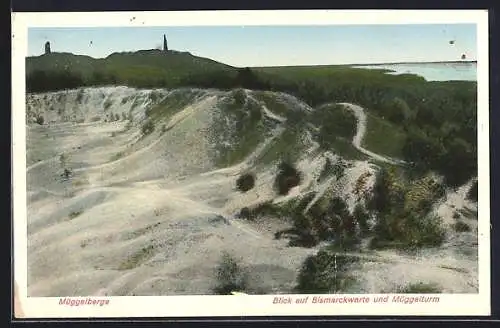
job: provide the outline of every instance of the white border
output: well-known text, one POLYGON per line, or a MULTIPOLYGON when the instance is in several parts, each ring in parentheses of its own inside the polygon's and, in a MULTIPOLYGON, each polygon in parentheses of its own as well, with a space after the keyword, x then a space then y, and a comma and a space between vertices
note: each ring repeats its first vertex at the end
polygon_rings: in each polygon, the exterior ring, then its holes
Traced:
POLYGON ((120 317, 124 316, 169 317, 288 315, 490 315, 490 303, 489 154, 488 51, 488 12, 484 10, 441 10, 427 11, 365 10, 361 11, 349 10, 336 11, 330 10, 316 10, 300 11, 287 11, 131 12, 67 13, 12 13, 12 104, 13 146, 14 256, 15 281, 18 287, 17 293, 22 309, 16 308, 17 317, 34 318, 120 317), (449 23, 477 23, 478 129, 479 210, 478 214, 479 256, 479 294, 473 295, 456 294, 452 295, 440 294, 440 303, 404 304, 348 304, 272 305, 274 296, 181 296, 159 297, 108 297, 109 304, 104 306, 86 306, 72 307, 59 305, 59 298, 27 298, 27 251, 25 127, 25 57, 27 53, 27 27, 163 26, 269 25, 418 24, 445 24, 449 23))

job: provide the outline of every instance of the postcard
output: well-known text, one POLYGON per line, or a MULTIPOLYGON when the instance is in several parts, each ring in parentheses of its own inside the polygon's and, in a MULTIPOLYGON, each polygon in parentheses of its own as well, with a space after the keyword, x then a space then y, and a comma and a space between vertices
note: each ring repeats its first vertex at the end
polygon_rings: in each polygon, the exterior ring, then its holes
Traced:
POLYGON ((390 315, 490 315, 488 11, 311 10, 307 11, 209 11, 171 12, 12 13, 13 121, 13 197, 15 316, 21 318, 289 316, 390 315))

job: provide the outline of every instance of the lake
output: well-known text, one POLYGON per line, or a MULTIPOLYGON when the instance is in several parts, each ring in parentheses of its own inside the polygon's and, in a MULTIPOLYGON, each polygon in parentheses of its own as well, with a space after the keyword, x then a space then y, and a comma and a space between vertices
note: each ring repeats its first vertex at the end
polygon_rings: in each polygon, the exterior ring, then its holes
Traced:
POLYGON ((477 65, 473 62, 465 62, 459 63, 425 63, 393 64, 371 65, 354 65, 351 67, 375 69, 385 69, 393 71, 387 74, 415 74, 423 77, 428 81, 449 81, 454 80, 477 81, 477 65))

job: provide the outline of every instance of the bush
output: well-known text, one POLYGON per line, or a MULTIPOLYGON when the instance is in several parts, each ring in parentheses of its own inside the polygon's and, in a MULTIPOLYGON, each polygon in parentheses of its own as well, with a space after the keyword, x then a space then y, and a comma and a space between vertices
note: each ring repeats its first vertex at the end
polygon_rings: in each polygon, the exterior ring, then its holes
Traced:
POLYGON ((230 295, 232 291, 244 291, 247 286, 247 276, 240 267, 240 266, 237 262, 232 256, 227 253, 223 253, 221 260, 216 270, 216 279, 217 283, 214 289, 214 292, 219 295, 230 295))
POLYGON ((478 183, 476 180, 471 187, 467 195, 468 198, 473 201, 477 202, 478 200, 478 183))
POLYGON ((238 215, 239 218, 246 219, 248 220, 252 218, 252 214, 251 210, 247 207, 243 207, 240 211, 238 215))
POLYGON ((36 123, 40 125, 43 125, 44 123, 44 117, 40 115, 40 117, 39 115, 36 119, 36 123))
POLYGON ((76 98, 76 102, 79 104, 80 104, 83 98, 84 92, 84 90, 82 89, 80 89, 77 94, 76 98))
POLYGON ((301 180, 301 173, 295 168, 290 164, 286 162, 282 162, 279 166, 279 171, 277 176, 275 180, 275 189, 279 195, 287 195, 290 189, 300 184, 301 180))
POLYGON ((357 258, 340 255, 330 251, 320 250, 316 255, 312 255, 306 258, 300 270, 298 278, 298 283, 296 287, 297 292, 309 294, 324 293, 333 293, 346 291, 355 281, 348 273, 348 270, 351 265, 357 262, 357 258))
POLYGON ((151 134, 154 130, 154 125, 153 121, 149 120, 147 120, 143 125, 141 129, 143 135, 147 135, 151 134))
POLYGON ((353 214, 354 217, 360 228, 361 232, 365 235, 369 233, 369 223, 368 225, 369 217, 369 213, 365 210, 361 204, 357 204, 354 209, 353 214))
POLYGON ((239 89, 235 90, 233 95, 235 104, 239 106, 243 106, 245 102, 246 96, 245 91, 242 89, 239 89))
POLYGON ((238 190, 243 191, 241 192, 246 192, 252 189, 255 185, 255 175, 251 173, 247 173, 242 175, 237 179, 236 183, 238 190))
POLYGON ((73 219, 77 217, 83 213, 82 211, 74 211, 72 212, 68 215, 70 219, 73 219))
POLYGON ((471 231, 471 229, 469 225, 462 221, 458 221, 453 224, 453 227, 456 232, 467 232, 471 231))
POLYGON ((396 292, 400 293, 421 294, 428 293, 434 294, 441 293, 441 290, 437 284, 433 283, 424 283, 421 282, 417 283, 412 283, 402 288, 399 288, 396 292))
POLYGON ((414 213, 400 213, 396 211, 395 212, 387 213, 379 216, 378 221, 375 227, 375 236, 371 242, 371 248, 384 248, 390 245, 397 246, 400 248, 410 250, 423 247, 435 247, 440 245, 444 242, 446 235, 445 231, 440 222, 439 218, 434 216, 419 216, 414 213))

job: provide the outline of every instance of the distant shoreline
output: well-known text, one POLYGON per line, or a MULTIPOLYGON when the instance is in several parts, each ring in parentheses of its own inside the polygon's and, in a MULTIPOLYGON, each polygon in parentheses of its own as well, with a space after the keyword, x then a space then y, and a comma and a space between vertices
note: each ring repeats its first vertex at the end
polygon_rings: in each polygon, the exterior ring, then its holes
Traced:
POLYGON ((250 68, 272 68, 295 67, 343 67, 370 66, 376 66, 399 65, 413 65, 436 64, 477 64, 477 60, 471 61, 463 61, 442 61, 420 62, 398 62, 378 63, 344 64, 331 64, 309 65, 292 65, 270 66, 256 66, 250 68))
POLYGON ((404 65, 413 64, 417 65, 422 64, 456 64, 463 63, 470 64, 474 63, 478 64, 476 60, 472 61, 467 61, 463 60, 465 61, 441 61, 421 62, 399 62, 379 63, 374 63, 368 64, 370 63, 360 64, 344 64, 341 66, 374 66, 395 65, 401 65, 406 64, 404 65))

